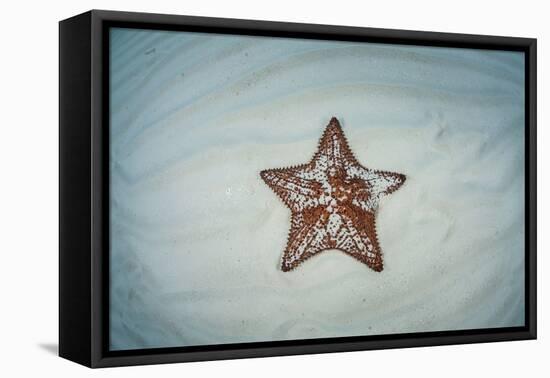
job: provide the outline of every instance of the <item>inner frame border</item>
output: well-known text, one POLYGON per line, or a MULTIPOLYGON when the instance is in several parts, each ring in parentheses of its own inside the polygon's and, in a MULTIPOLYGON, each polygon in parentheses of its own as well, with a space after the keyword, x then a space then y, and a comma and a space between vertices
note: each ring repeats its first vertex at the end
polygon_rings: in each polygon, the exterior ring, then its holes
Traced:
POLYGON ((91 132, 92 150, 92 230, 92 366, 97 367, 242 358, 396 348, 536 339, 536 39, 366 28, 342 26, 170 15, 92 10, 92 42, 92 128, 91 132), (497 328, 326 338, 158 348, 111 351, 109 347, 110 328, 109 321, 110 232, 109 169, 109 48, 109 30, 115 27, 137 29, 177 31, 290 38, 350 41, 357 42, 512 51, 524 52, 525 62, 525 297, 525 325, 520 327, 497 328))

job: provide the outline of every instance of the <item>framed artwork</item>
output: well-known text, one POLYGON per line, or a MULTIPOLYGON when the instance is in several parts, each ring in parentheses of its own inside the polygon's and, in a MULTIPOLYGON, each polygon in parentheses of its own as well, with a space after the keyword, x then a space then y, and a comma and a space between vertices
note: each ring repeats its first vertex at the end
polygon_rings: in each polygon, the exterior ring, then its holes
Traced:
POLYGON ((144 364, 526 339, 536 338, 536 43, 534 39, 103 11, 92 11, 60 22, 60 356, 91 367, 144 364))

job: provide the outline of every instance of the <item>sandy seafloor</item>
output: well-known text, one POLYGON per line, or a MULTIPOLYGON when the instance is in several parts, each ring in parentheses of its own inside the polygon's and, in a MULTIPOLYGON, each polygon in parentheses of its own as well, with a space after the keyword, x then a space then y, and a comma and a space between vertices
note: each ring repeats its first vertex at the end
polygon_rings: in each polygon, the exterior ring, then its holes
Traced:
POLYGON ((114 29, 111 36, 111 156, 110 345, 113 350, 246 342, 518 326, 524 325, 524 62, 522 53, 455 49, 114 29), (376 219, 385 266, 379 274, 340 251, 325 251, 286 274, 279 267, 289 228, 290 212, 260 178, 259 170, 309 162, 322 132, 332 115, 339 118, 355 156, 365 167, 407 174, 405 186, 383 200, 376 219))

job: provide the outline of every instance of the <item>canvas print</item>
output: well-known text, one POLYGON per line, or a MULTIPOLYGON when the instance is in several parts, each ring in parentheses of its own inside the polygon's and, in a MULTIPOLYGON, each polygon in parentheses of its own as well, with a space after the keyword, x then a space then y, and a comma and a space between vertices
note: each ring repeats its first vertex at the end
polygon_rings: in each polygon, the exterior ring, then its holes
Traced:
POLYGON ((523 52, 140 29, 109 28, 109 350, 114 351, 275 341, 516 327, 525 326, 525 62, 523 52))

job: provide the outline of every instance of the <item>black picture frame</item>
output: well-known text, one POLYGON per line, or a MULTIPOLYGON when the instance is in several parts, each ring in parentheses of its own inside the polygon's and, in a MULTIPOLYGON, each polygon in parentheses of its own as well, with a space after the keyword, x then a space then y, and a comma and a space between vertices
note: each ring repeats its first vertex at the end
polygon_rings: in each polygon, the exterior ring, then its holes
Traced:
POLYGON ((536 60, 536 39, 336 26, 214 18, 94 10, 59 22, 59 214, 59 356, 90 367, 101 367, 317 353, 519 340, 536 339, 536 60), (108 209, 108 121, 109 106, 108 95, 108 28, 116 26, 151 29, 193 31, 266 36, 290 37, 415 45, 520 51, 525 53, 525 260, 525 327, 520 327, 316 339, 118 351, 108 351, 109 242, 108 209))

